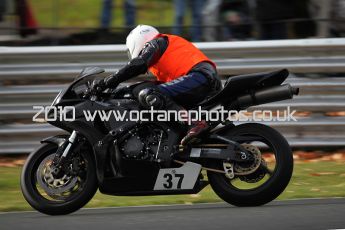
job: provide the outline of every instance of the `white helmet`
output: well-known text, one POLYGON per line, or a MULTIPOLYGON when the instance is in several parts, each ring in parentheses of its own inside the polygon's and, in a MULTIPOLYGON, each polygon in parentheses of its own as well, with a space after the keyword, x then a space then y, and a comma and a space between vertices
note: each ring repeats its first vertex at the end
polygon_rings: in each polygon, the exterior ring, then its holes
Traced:
POLYGON ((132 59, 138 56, 140 52, 143 48, 145 44, 146 43, 152 40, 153 38, 159 34, 158 30, 155 28, 151 26, 145 25, 138 25, 137 27, 132 30, 129 34, 126 39, 126 45, 128 49, 128 54, 130 59, 132 59))

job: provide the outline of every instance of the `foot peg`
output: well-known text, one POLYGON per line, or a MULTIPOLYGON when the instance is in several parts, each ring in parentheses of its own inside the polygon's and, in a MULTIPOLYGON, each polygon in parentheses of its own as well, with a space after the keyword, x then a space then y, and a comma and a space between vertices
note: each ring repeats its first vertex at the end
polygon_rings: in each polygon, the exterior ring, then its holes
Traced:
POLYGON ((234 176, 234 171, 233 164, 232 164, 228 162, 224 163, 223 162, 223 167, 225 172, 225 176, 230 179, 233 179, 235 175, 234 176))

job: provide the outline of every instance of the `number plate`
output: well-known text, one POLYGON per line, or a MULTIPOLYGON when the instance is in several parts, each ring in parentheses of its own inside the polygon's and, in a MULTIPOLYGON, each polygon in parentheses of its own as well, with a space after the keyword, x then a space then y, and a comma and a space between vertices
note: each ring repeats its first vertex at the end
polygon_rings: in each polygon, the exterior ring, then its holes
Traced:
POLYGON ((182 167, 178 168, 172 168, 160 169, 155 183, 154 190, 186 190, 193 189, 201 170, 201 166, 202 165, 191 162, 186 162, 182 167))

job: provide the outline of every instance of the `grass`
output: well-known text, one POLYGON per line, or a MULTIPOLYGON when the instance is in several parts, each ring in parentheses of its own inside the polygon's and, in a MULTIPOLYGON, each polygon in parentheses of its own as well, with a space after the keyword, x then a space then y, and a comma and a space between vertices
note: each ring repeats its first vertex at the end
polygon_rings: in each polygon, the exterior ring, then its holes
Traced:
MULTIPOLYGON (((40 26, 45 27, 99 27, 101 11, 102 0, 48 0, 44 1, 40 0, 30 0, 31 5, 35 16, 40 26)), ((150 1, 144 0, 136 0, 137 18, 137 24, 150 24, 154 26, 171 26, 173 23, 173 1, 157 0, 150 1)), ((122 27, 124 24, 124 19, 123 0, 113 0, 114 5, 112 13, 113 14, 112 21, 112 27, 122 27)))
MULTIPOLYGON (((287 188, 284 192, 278 199, 308 198, 323 197, 345 197, 345 166, 344 162, 296 162, 292 180, 287 188)), ((109 196, 98 193, 96 195, 86 207, 103 207, 120 206, 141 205, 164 204, 186 204, 208 202, 217 202, 221 201, 208 186, 200 194, 194 195, 159 196, 131 197, 119 197, 109 196)), ((19 182, 21 167, 0 167, 0 211, 32 210, 30 206, 25 201, 20 191, 19 182)))

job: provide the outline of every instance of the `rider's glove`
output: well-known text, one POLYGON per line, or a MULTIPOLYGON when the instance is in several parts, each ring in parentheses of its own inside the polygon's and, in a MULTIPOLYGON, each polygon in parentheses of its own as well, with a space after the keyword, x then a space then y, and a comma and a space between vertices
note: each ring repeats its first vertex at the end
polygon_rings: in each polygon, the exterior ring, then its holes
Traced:
POLYGON ((121 82, 119 78, 119 72, 115 72, 117 73, 112 74, 105 78, 104 79, 104 85, 108 87, 108 88, 112 88, 115 89, 120 83, 121 82))

